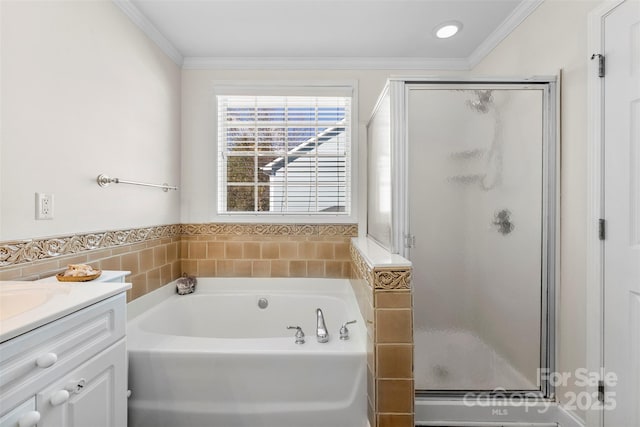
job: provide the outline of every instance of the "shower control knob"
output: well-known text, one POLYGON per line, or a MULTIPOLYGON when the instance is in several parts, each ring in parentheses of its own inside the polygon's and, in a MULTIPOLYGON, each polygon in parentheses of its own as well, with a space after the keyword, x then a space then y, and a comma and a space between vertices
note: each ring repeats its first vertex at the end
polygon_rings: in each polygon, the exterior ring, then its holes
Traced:
POLYGON ((356 320, 352 320, 352 321, 345 322, 341 327, 339 333, 340 333, 340 337, 338 337, 342 340, 348 340, 349 338, 349 331, 347 327, 348 324, 352 324, 356 323, 356 320))

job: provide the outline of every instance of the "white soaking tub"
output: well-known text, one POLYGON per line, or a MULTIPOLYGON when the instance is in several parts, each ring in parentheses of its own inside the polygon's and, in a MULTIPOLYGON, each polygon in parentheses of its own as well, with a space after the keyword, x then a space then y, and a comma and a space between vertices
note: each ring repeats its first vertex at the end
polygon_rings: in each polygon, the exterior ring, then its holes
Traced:
POLYGON ((181 296, 174 293, 175 283, 130 303, 131 312, 144 310, 128 322, 129 384, 132 394, 129 400, 129 427, 328 427, 366 427, 366 330, 348 279, 313 279, 199 278, 195 294, 181 296), (316 339, 316 308, 322 309, 330 338, 328 343, 318 343, 316 339), (350 340, 339 340, 340 324, 357 319, 355 324, 349 325, 350 340), (295 330, 287 330, 286 326, 301 326, 306 336, 304 344, 295 344, 295 330), (261 297, 269 301, 266 309, 258 306, 261 297))

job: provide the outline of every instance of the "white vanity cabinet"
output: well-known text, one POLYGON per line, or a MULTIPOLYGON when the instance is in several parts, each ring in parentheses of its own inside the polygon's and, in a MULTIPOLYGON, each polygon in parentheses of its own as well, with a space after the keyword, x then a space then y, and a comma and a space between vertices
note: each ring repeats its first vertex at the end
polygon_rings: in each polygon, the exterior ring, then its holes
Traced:
POLYGON ((125 427, 127 423, 127 370, 125 337, 126 315, 126 298, 124 293, 119 293, 0 344, 0 427, 67 427, 125 427))

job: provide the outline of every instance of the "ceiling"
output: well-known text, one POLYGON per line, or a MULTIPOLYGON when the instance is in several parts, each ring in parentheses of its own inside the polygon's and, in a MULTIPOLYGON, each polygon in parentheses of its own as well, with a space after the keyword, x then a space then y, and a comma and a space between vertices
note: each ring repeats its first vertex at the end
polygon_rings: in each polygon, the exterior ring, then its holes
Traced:
POLYGON ((295 64, 316 67, 323 64, 365 68, 435 68, 468 69, 478 62, 538 6, 543 0, 247 0, 113 0, 117 5, 177 62, 186 67, 259 65, 280 64, 290 67, 295 64), (436 39, 433 31, 439 24, 453 20, 463 23, 462 31, 450 39, 436 39))

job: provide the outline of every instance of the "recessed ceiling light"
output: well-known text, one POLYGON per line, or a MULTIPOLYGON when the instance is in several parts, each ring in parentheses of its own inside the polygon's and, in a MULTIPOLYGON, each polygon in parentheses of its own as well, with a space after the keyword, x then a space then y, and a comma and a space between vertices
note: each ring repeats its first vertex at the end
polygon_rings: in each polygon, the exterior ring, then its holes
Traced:
POLYGON ((436 37, 442 39, 450 38, 456 34, 461 30, 462 26, 461 22, 454 21, 450 21, 441 24, 436 27, 434 31, 436 37))

